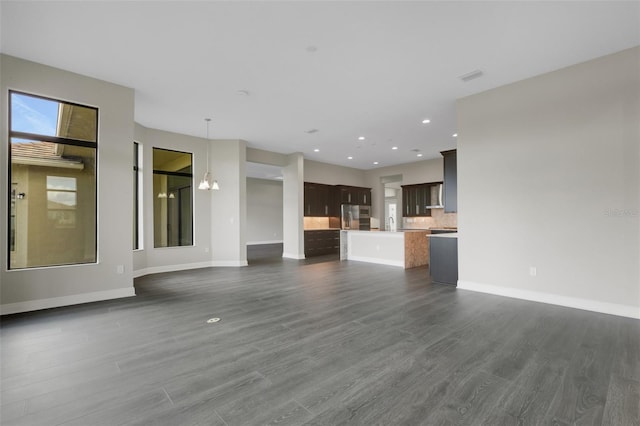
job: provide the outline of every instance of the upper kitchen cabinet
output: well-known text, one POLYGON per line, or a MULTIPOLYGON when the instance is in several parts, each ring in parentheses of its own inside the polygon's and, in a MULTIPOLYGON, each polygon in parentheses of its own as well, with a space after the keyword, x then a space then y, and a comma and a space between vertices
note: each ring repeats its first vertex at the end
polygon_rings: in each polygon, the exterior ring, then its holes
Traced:
POLYGON ((329 185, 308 182, 304 182, 304 216, 319 217, 325 217, 335 215, 333 204, 335 204, 333 200, 333 187, 329 185))
POLYGON ((444 159, 444 209, 445 213, 453 213, 457 212, 457 150, 442 151, 441 153, 444 159))
POLYGON ((431 209, 434 208, 441 207, 439 204, 439 189, 443 182, 431 182, 429 183, 425 183, 409 185, 402 185, 403 207, 403 211, 402 213, 404 217, 410 217, 431 216, 431 209))
POLYGON ((341 185, 337 185, 339 204, 369 205, 371 205, 371 188, 358 187, 341 185))

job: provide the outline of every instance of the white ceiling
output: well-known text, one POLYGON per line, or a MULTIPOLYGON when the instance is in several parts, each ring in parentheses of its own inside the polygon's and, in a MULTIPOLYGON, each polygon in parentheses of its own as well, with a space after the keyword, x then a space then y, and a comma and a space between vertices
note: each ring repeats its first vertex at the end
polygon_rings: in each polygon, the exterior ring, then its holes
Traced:
POLYGON ((206 134, 205 117, 212 117, 211 135, 213 139, 245 139, 251 147, 283 153, 302 152, 308 159, 364 169, 379 167, 438 157, 439 151, 456 147, 455 99, 614 52, 640 44, 640 2, 586 1, 537 2, 320 1, 316 2, 128 1, 101 2, 93 1, 1 1, 1 52, 134 88, 136 92, 135 120, 144 126, 202 137, 206 134), (484 73, 483 77, 464 83, 457 77, 478 69, 484 73), (427 125, 420 123, 425 117, 432 121, 427 125))

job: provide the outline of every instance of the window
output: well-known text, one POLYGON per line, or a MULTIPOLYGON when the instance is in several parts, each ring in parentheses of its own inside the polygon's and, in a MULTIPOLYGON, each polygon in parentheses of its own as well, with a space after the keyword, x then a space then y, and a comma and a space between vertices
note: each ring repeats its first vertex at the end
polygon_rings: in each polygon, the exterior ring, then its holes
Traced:
POLYGON ((9 102, 10 180, 11 184, 9 223, 9 269, 16 269, 96 262, 96 172, 98 109, 14 91, 9 91, 9 102))
POLYGON ((154 204, 154 247, 188 246, 193 245, 192 182, 192 154, 188 153, 157 148, 153 148, 153 182, 154 204))
POLYGON ((142 206, 142 148, 139 143, 135 142, 133 144, 133 200, 133 250, 142 249, 142 219, 141 215, 143 211, 142 206))

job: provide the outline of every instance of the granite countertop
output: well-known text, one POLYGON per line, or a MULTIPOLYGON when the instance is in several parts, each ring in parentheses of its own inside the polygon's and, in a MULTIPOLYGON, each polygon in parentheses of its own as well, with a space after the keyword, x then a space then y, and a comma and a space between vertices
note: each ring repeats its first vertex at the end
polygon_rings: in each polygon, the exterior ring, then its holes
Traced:
POLYGON ((458 238, 458 234, 456 231, 455 233, 451 233, 433 234, 429 234, 425 237, 432 238, 458 238))
POLYGON ((311 229, 304 229, 304 231, 320 231, 335 230, 339 230, 342 228, 313 228, 311 229))

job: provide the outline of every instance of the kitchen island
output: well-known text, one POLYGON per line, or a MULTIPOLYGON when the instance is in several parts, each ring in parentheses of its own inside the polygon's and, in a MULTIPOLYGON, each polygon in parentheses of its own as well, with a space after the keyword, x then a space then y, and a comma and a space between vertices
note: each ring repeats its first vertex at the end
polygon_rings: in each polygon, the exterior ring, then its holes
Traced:
POLYGON ((402 267, 406 269, 420 266, 429 265, 429 249, 427 235, 431 232, 427 230, 403 230, 391 232, 387 231, 373 231, 341 230, 340 235, 341 260, 353 260, 402 267))

